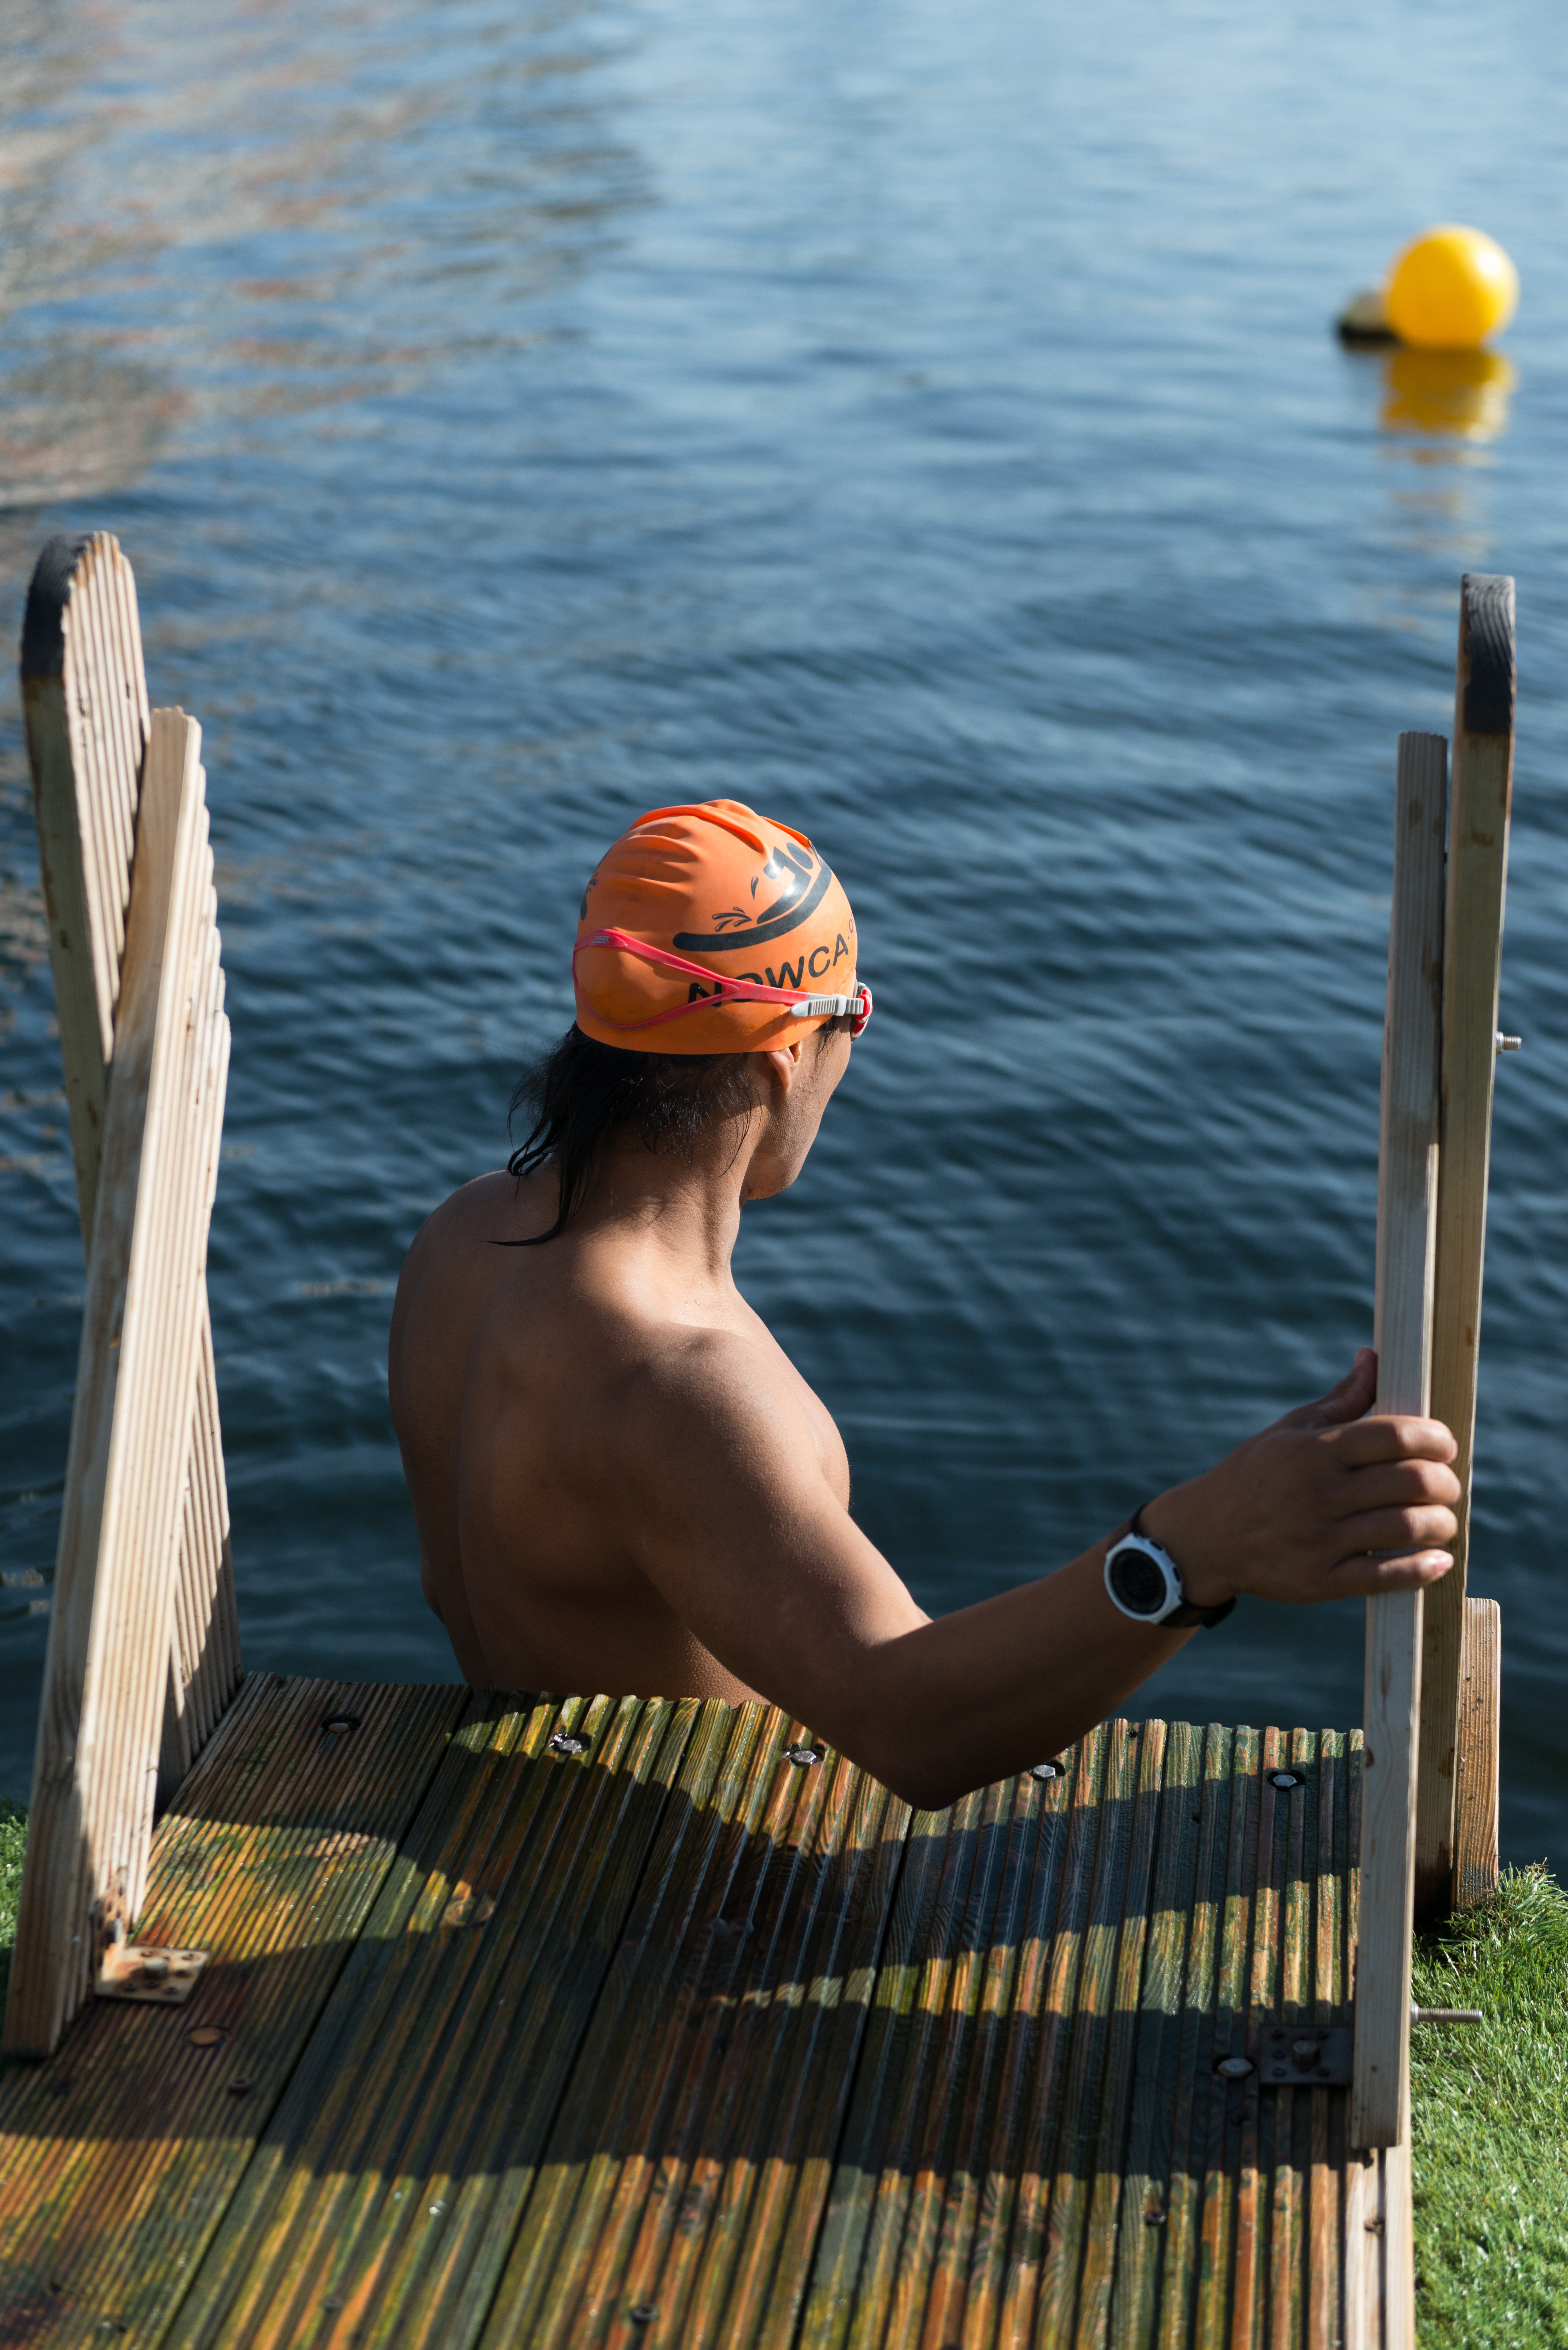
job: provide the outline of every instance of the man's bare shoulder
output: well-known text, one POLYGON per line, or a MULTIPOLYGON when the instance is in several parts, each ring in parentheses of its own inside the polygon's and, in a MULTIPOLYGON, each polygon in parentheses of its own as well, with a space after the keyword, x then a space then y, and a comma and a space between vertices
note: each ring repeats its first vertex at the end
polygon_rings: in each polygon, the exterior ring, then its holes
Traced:
POLYGON ((535 1228, 545 1230, 553 1211, 553 1202, 529 1196, 532 1186, 498 1169, 471 1179, 434 1209, 416 1233, 405 1259, 405 1270, 418 1270, 423 1263, 457 1247, 470 1247, 481 1241, 525 1237, 535 1228))
POLYGON ((805 1422, 801 1378, 776 1346, 723 1327, 664 1324, 650 1323, 637 1332, 620 1357, 618 1402, 636 1427, 662 1442, 677 1438, 683 1451, 689 1440, 708 1440, 720 1432, 736 1431, 754 1442, 760 1421, 780 1428, 805 1422))

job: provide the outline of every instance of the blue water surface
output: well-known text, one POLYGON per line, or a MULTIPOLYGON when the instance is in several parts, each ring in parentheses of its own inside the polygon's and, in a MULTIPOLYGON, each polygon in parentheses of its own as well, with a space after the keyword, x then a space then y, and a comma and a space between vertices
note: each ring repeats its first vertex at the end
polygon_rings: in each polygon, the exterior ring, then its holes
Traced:
MULTIPOLYGON (((14 630, 37 546, 54 530, 112 529, 137 567, 153 699, 203 723, 234 1052, 210 1277, 247 1661, 294 1671, 452 1678, 444 1636, 424 1608, 384 1387, 385 1329, 401 1253, 433 1203, 498 1159, 518 1059, 566 1024, 573 915, 594 854, 645 806, 728 793, 811 832, 853 895, 879 1012, 797 1190, 746 1216, 740 1279, 845 1426, 858 1515, 929 1607, 947 1609, 1062 1562, 1147 1496, 1339 1377, 1370 1331, 1379 1045, 1396 733, 1448 727, 1460 572, 1516 573, 1521 631, 1519 781, 1502 1010, 1527 1046, 1499 1077, 1471 1586, 1503 1603, 1505 1855, 1568 1863, 1568 1611, 1556 1581, 1568 1263, 1568 671, 1566 17, 1541 4, 1241 6, 1238 0, 867 1, 482 0, 14 0, 0 20, 0 613, 14 630), (1438 217, 1479 221, 1514 253, 1525 288, 1505 368, 1454 379, 1337 348, 1328 320, 1408 234, 1438 217)), ((20 720, 8 675, 0 704, 0 1787, 26 1794, 75 1367, 82 1272, 20 720)), ((1316 1725, 1360 1718, 1362 1611, 1243 1605, 1144 1692, 1151 1712, 1316 1725)))

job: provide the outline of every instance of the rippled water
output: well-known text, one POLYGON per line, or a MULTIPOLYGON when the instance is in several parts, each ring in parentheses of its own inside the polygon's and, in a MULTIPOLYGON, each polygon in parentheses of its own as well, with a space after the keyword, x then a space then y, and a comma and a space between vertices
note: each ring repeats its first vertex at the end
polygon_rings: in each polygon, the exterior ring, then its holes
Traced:
MULTIPOLYGON (((210 1270, 247 1659, 285 1669, 448 1678, 452 1659, 423 1604, 384 1390, 384 1335, 400 1253, 431 1203, 498 1157, 516 1059, 566 1024, 573 910, 594 852, 645 806, 733 793, 812 832, 853 894, 879 1014, 798 1191, 747 1217, 741 1278, 845 1425, 861 1518, 929 1606, 949 1607, 1072 1555, 1135 1503, 1335 1378, 1369 1332, 1380 1009, 1395 733, 1447 726, 1459 571, 1516 572, 1522 638, 1520 770, 1503 1010, 1527 1048, 1500 1076, 1473 1583, 1503 1602, 1505 1848, 1566 1863, 1561 1325, 1568 1297, 1564 462, 1568 454, 1568 294, 1561 266, 1568 20, 1543 5, 1280 8, 1122 0, 1102 8, 720 0, 691 7, 327 0, 11 0, 0 12, 0 606, 15 627, 35 550, 53 529, 112 528, 138 569, 152 694, 204 722, 235 1053, 210 1270), (1407 233, 1437 216, 1479 220, 1515 253, 1526 289, 1506 369, 1475 374, 1341 352, 1325 322, 1407 233)), ((0 712, 0 1411, 5 1555, 0 1784, 25 1794, 75 1361, 81 1267, 19 720, 10 682, 0 712)), ((1314 1723, 1359 1718, 1360 1608, 1288 1615, 1248 1603, 1147 1692, 1158 1711, 1314 1723)))

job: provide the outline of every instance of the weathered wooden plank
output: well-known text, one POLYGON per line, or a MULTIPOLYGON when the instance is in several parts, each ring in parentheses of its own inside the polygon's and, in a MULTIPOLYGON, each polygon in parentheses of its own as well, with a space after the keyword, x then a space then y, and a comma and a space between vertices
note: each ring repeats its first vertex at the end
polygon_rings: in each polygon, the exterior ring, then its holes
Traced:
POLYGON ((1466 1601, 1456 1775, 1454 1906, 1459 1909, 1476 1906, 1496 1893, 1500 1875, 1499 1814, 1501 1698, 1501 1613, 1497 1601, 1470 1597, 1466 1601))
MULTIPOLYGON (((1005 2339, 1010 2331, 1028 2339, 1051 2253, 1052 2198, 1073 2065, 1075 2022, 1086 1950, 1096 1930, 1095 1890, 1105 1823, 1103 1805, 1111 1758, 1111 1732, 1102 1727, 1067 1754, 1067 1832, 1050 1877, 1038 1887, 1040 1895, 1054 1894, 1051 1908, 1039 1908, 1029 1939, 1039 1943, 1038 1958, 1024 1977, 1024 1988, 1040 2019, 1032 2080, 1026 2078, 1022 2107, 1022 2171, 1014 2195, 1004 2264, 989 2258, 983 2299, 977 2300, 977 2319, 1005 2339)), ((909 2230, 906 2229, 893 2321, 878 2338, 892 2348, 901 2338, 897 2321, 901 2309, 917 2314, 921 2303, 920 2279, 909 2269, 909 2230)), ((924 2085, 924 2101, 940 2115, 940 2069, 924 2085)), ((882 2155, 885 2206, 888 2176, 899 2154, 896 2139, 882 2155)), ((927 2121, 928 2141, 936 2141, 936 2129, 927 2121)), ((889 2236, 882 2247, 884 2256, 894 2248, 889 2236)))
POLYGON ((826 1749, 815 1764, 796 1765, 784 1749, 809 1743, 809 1732, 769 1708, 714 1709, 678 1783, 633 1917, 576 2067, 482 2338, 484 2344, 785 2344, 791 2339, 866 2014, 909 1816, 906 1807, 826 1749), (660 2014, 659 2035, 649 2044, 649 2012, 660 2014))
POLYGON ((1206 2129, 1201 2104, 1194 2122, 1191 2167, 1201 2194, 1192 2342, 1203 2350, 1218 2350, 1230 2341, 1233 2304, 1237 2341, 1255 2340, 1260 2303, 1260 2202, 1264 2193, 1259 2137, 1259 2100, 1255 2074, 1229 2081, 1214 2070, 1222 2062, 1250 2059, 1258 2014, 1269 2012, 1273 1999, 1279 1883, 1272 1788, 1259 1773, 1274 1762, 1278 1731, 1240 1730, 1231 1734, 1228 1834, 1224 1862, 1224 1890, 1214 1956, 1213 2027, 1205 2078, 1193 2090, 1207 2090, 1206 2129))
POLYGON ((1129 2232, 1148 2233, 1143 2203, 1129 2200, 1124 2179, 1145 1969, 1150 1933, 1150 1902, 1158 1834, 1165 1807, 1162 1798, 1168 1724, 1151 1719, 1137 1731, 1137 1779, 1127 1874, 1117 1922, 1119 1929, 1104 2074, 1084 2154, 1091 2177, 1083 2266, 1079 2282, 1075 2341, 1078 2350, 1108 2350, 1119 2238, 1125 2223, 1129 2232))
POLYGON ((1398 2147, 1351 2154, 1347 2169, 1346 2269, 1345 2350, 1416 2350, 1410 2145, 1407 2139, 1398 2147))
MULTIPOLYGON (((982 1791, 950 1814, 947 1823, 950 1871, 943 1889, 951 1895, 917 1995, 930 2022, 919 2076, 909 2079, 905 2113, 895 2125, 894 2147, 904 2148, 910 2173, 907 2198, 888 2197, 889 2165, 884 2154, 881 2168, 880 2242, 872 2249, 885 2262, 894 2249, 893 2219, 898 2217, 897 2263, 890 2292, 879 2297, 880 2339, 895 2342, 960 2330, 964 2259, 973 2224, 974 2164, 982 2161, 994 2065, 993 2017, 1006 1999, 1020 1945, 1015 1906, 1029 1889, 1028 1847, 1038 1834, 1038 1804, 1012 1780, 982 1791)), ((916 1824, 940 1833, 935 1815, 916 1824)))
MULTIPOLYGON (((981 1799, 972 1796, 945 1814, 916 1814, 910 1825, 898 1890, 877 1971, 868 2022, 822 2225, 803 2325, 805 2338, 839 2350, 856 2316, 862 2262, 879 2210, 879 2149, 891 2128, 907 2135, 912 2125, 909 2112, 896 2122, 898 2102, 917 2099, 928 2069, 923 2056, 938 2020, 934 2007, 921 1996, 928 1954, 940 1948, 963 1904, 954 1888, 953 1871, 971 1867, 979 1842, 981 1799)), ((1060 1782, 1054 1783, 1045 1807, 1061 1812, 1060 1782)))
POLYGON ((993 2305, 1006 2259, 1015 2171, 1037 2031, 1027 1982, 1043 1966, 1042 1936, 1030 1927, 1041 1893, 1041 1864, 1049 1875, 1061 1848, 1061 1809, 1052 1809, 1052 1791, 1060 1784, 1026 1776, 989 1788, 981 1801, 962 1922, 953 1921, 962 1941, 974 1946, 957 1954, 949 1978, 947 2012, 928 2066, 925 2141, 942 2147, 927 2169, 927 2187, 943 2198, 936 2221, 936 2251, 924 2315, 924 2332, 955 2339, 984 2323, 984 2310, 993 2305), (945 2145, 940 2139, 943 2094, 957 2125, 945 2145))
POLYGON ((1437 1218, 1431 1410, 1453 1430, 1459 1449, 1455 1467, 1463 1487, 1453 1569, 1425 1598, 1416 1861, 1417 1913, 1445 1912, 1452 1896, 1455 1777, 1469 1533, 1476 1398, 1501 963, 1513 771, 1515 680, 1514 582, 1506 577, 1465 576, 1461 587, 1443 965, 1440 1166, 1437 1218))
MULTIPOLYGON (((1316 1804, 1316 1879, 1314 1927, 1312 2022, 1330 2028, 1348 2022, 1348 1915, 1345 1884, 1351 1864, 1349 1783, 1351 1762, 1346 1735, 1326 1731, 1320 1734, 1316 1804)), ((1311 2102, 1307 2231, 1307 2282, 1304 2340, 1308 2350, 1336 2350, 1343 2330, 1343 2178, 1345 2158, 1346 2101, 1336 2093, 1314 2088, 1295 2095, 1311 2102)))
POLYGON ((1175 1722, 1167 1727, 1163 1799, 1135 2058, 1115 2289, 1112 2308, 1113 2339, 1118 2344, 1145 2344, 1153 2336, 1168 2216, 1173 2085, 1181 2035, 1187 1935, 1197 1871, 1204 1739, 1200 1728, 1175 1722))
POLYGON ((1033 2319, 1036 2340, 1071 2342, 1085 2248, 1085 2236, 1092 2199, 1095 2149, 1109 2139, 1118 2165, 1126 2133, 1125 2111, 1101 2112, 1101 2097, 1106 2091, 1118 1949, 1123 1934, 1142 1728, 1116 1721, 1108 1725, 1095 1871, 1080 1953, 1071 2031, 1064 2066, 1064 2090, 1054 2149, 1049 2212, 1033 2319))
POLYGON ((1038 2336, 1037 2314, 1052 2247, 1053 2204, 1071 2070, 1081 1974, 1095 1920, 1095 1889, 1103 1826, 1101 1808, 1112 1756, 1112 1726, 1103 1725, 1068 1752, 1070 1814, 1054 1915, 1043 1918, 1043 1962, 1031 1987, 1042 2018, 1035 2074, 1027 2102, 1023 2135, 1023 2162, 1015 2197, 1006 2261, 996 2294, 984 2305, 994 2340, 1028 2342, 1038 2336))
MULTIPOLYGON (((1234 1751, 1237 1740, 1256 1735, 1209 1724, 1205 1730, 1202 1771, 1198 1791, 1198 1841, 1185 1967, 1180 2025, 1170 2086, 1169 2168, 1166 2191, 1166 2223, 1159 2298, 1152 2338, 1162 2350, 1188 2350, 1194 2324, 1201 2268, 1203 2175, 1211 2100, 1225 2101, 1227 2087, 1217 2085, 1214 2066, 1220 2055, 1215 2005, 1234 1809, 1234 1751)), ((1232 2019, 1225 2017, 1225 2032, 1230 2038, 1232 2019)))
POLYGON ((990 2339, 1023 2269, 1032 2288, 1043 2232, 1039 2205, 1064 2068, 1061 2064, 1097 1838, 1093 1787, 1098 1786, 1106 1741, 1096 1732, 1051 1780, 1007 1782, 940 1814, 917 1814, 821 2236, 800 2338, 816 2345, 900 2343, 933 2333, 963 2290, 963 2338, 990 2339), (934 2294, 922 2270, 921 2245, 939 2272, 934 2294))
MULTIPOLYGON (((1378 1352, 1377 1409, 1424 1416, 1430 1392, 1434 1248, 1438 1192, 1438 1111, 1446 747, 1438 736, 1401 735, 1397 784, 1393 893, 1383 1066, 1375 1337, 1378 1352)), ((1408 2127, 1408 2014, 1423 1594, 1407 1590, 1367 1600, 1364 1693, 1366 1787, 1351 2130, 1356 2145, 1396 2144, 1408 2127)))
MULTIPOLYGON (((1262 2135, 1272 2174, 1266 2288, 1270 2304, 1267 2339, 1282 2350, 1301 2350, 1306 2311, 1305 2256, 1311 2154, 1311 2099, 1325 2093, 1291 2088, 1266 2093, 1261 2102, 1269 2108, 1262 2135)), ((1318 1744, 1311 1732, 1298 1728, 1281 1739, 1281 1774, 1295 1778, 1295 1787, 1276 1786, 1276 1845, 1283 1853, 1279 1979, 1275 2012, 1286 2027, 1312 2024, 1315 2007, 1314 1912, 1317 1891, 1311 1858, 1315 1847, 1313 1816, 1318 1788, 1318 1744)))
POLYGON ((392 1862, 397 1840, 418 1808, 471 1697, 462 1688, 380 1688, 252 1675, 157 1832, 140 1934, 151 1943, 208 1947, 213 1962, 192 2002, 183 2009, 95 2003, 55 2058, 0 2077, 0 2335, 49 2350, 74 2350, 116 2332, 137 2346, 157 2343, 249 2160, 392 1862), (321 1725, 337 1718, 356 1725, 335 1734, 321 1725))

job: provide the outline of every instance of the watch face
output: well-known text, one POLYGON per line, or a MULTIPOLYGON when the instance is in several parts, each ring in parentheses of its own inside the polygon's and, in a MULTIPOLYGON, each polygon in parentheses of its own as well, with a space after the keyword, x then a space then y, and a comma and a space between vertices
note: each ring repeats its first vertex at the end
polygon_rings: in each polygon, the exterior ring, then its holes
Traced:
POLYGON ((1156 1617, 1164 1609, 1170 1596, 1165 1576, 1156 1560, 1142 1549, 1129 1543, 1114 1553, 1110 1564, 1110 1577, 1116 1596, 1123 1607, 1134 1614, 1156 1617))

